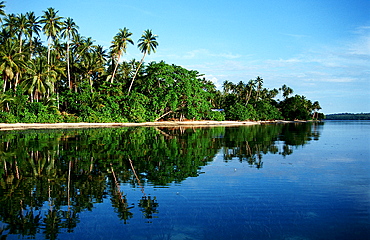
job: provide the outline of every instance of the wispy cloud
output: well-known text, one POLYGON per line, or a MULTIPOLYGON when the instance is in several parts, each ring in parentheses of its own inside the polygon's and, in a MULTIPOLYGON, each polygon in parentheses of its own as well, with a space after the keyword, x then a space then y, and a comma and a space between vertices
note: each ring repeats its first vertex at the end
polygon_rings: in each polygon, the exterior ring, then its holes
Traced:
POLYGON ((358 27, 354 32, 357 36, 358 34, 358 38, 353 41, 349 46, 349 53, 352 54, 365 56, 368 58, 370 58, 370 26, 360 26, 362 27, 358 27))
POLYGON ((228 59, 236 59, 241 57, 241 55, 239 54, 233 54, 229 52, 227 52, 213 53, 206 49, 197 49, 188 52, 183 55, 182 58, 189 59, 195 59, 199 58, 201 59, 205 58, 214 57, 228 59))

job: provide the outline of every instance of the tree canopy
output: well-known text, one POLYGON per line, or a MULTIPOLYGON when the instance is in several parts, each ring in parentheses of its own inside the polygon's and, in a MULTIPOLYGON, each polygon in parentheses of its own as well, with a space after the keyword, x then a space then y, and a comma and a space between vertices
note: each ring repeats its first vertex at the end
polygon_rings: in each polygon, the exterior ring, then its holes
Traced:
POLYGON ((126 53, 130 45, 135 45, 134 34, 126 27, 121 28, 112 39, 111 46, 107 49, 94 43, 93 38, 82 36, 79 32, 79 28, 72 18, 59 16, 59 11, 51 7, 44 11, 42 16, 35 16, 34 12, 6 14, 4 2, 0 2, 0 83, 2 87, 0 106, 0 122, 98 122, 131 122, 154 121, 173 119, 184 120, 188 119, 197 120, 228 120, 315 119, 323 117, 316 112, 322 108, 317 101, 313 103, 304 96, 296 95, 292 96, 294 90, 285 85, 278 89, 268 89, 263 86, 264 80, 258 75, 255 79, 237 83, 225 81, 222 90, 216 88, 215 84, 196 71, 162 61, 145 63, 146 55, 155 53, 159 45, 158 36, 150 29, 145 30, 137 41, 137 48, 143 55, 141 60, 122 61, 122 55, 126 53), (47 38, 47 45, 43 45, 41 40, 42 34, 47 38), (282 100, 276 99, 279 94, 283 96, 282 100))

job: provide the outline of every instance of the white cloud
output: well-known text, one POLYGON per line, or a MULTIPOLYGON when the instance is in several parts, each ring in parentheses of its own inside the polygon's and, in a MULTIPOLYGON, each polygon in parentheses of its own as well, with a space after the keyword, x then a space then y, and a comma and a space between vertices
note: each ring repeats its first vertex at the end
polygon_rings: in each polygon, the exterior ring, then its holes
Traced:
POLYGON ((349 52, 350 54, 361 55, 365 56, 369 58, 370 56, 370 26, 361 26, 363 27, 358 27, 355 32, 358 36, 358 38, 353 41, 350 45, 349 48, 349 52))
POLYGON ((193 50, 188 52, 183 56, 182 57, 186 59, 193 59, 198 58, 202 59, 212 57, 222 58, 227 59, 236 59, 241 57, 241 55, 237 54, 233 54, 229 52, 223 53, 213 53, 206 49, 196 49, 198 50, 193 50))

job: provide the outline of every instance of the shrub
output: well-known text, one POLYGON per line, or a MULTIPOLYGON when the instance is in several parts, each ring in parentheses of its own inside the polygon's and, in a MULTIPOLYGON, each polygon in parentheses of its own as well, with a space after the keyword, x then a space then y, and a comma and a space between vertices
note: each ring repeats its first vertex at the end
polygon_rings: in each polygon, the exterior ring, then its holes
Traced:
POLYGON ((229 120, 239 120, 243 121, 248 120, 255 120, 256 116, 256 112, 252 106, 250 105, 247 106, 247 107, 239 103, 235 103, 235 104, 229 107, 229 109, 226 109, 225 112, 225 118, 229 120))

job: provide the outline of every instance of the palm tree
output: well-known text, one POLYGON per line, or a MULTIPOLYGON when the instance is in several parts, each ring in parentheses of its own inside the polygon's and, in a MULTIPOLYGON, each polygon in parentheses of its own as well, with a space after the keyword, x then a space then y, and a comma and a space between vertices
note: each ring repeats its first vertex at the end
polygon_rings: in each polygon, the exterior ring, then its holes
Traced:
POLYGON ((20 14, 15 17, 15 25, 16 33, 18 36, 19 46, 19 52, 22 52, 22 39, 24 33, 25 35, 28 33, 29 23, 27 18, 26 15, 22 14, 20 14))
POLYGON ((0 31, 0 43, 3 43, 8 39, 12 38, 12 35, 9 30, 5 28, 1 28, 0 31))
POLYGON ((233 83, 227 80, 223 82, 223 88, 224 94, 227 94, 233 91, 234 87, 235 87, 233 83))
POLYGON ((70 75, 70 70, 69 55, 70 57, 69 50, 69 45, 71 37, 75 37, 78 33, 78 28, 79 28, 72 19, 68 17, 64 22, 63 25, 61 35, 63 38, 67 38, 67 53, 66 51, 67 70, 68 78, 69 88, 72 89, 72 85, 70 75))
POLYGON ((97 47, 97 46, 93 44, 95 42, 94 41, 91 37, 87 38, 80 36, 82 35, 77 34, 75 35, 77 36, 73 37, 73 41, 71 46, 75 55, 75 59, 74 59, 76 62, 83 61, 84 56, 85 57, 90 55, 88 54, 91 53, 95 51, 97 47))
POLYGON ((116 71, 119 64, 119 61, 122 54, 122 52, 126 53, 127 45, 128 43, 134 44, 133 40, 129 37, 133 34, 132 33, 128 31, 130 30, 125 27, 124 29, 119 29, 119 31, 115 36, 111 46, 112 56, 116 58, 116 64, 112 75, 111 82, 112 83, 113 83, 116 71))
POLYGON ((97 53, 99 63, 103 65, 106 63, 108 55, 107 52, 107 50, 102 47, 104 46, 98 45, 97 44, 95 52, 97 53))
MULTIPOLYGON (((4 10, 5 6, 5 2, 4 1, 0 1, 0 16, 7 16, 6 15, 4 10)), ((0 17, 0 24, 2 22, 2 18, 0 17)))
POLYGON ((255 86, 255 81, 251 80, 249 80, 248 84, 246 86, 248 90, 247 89, 246 95, 246 99, 245 106, 247 106, 252 95, 252 91, 254 90, 255 86))
POLYGON ((82 71, 83 77, 87 79, 88 79, 90 86, 90 91, 93 92, 93 79, 96 79, 99 75, 101 73, 104 71, 104 66, 100 63, 99 56, 97 52, 91 52, 93 53, 88 53, 89 56, 84 58, 84 59, 79 65, 79 67, 82 71))
POLYGON ((39 37, 40 36, 39 33, 41 29, 41 27, 39 23, 39 17, 36 17, 34 13, 35 12, 27 12, 26 14, 26 18, 27 18, 29 25, 28 23, 27 35, 29 40, 30 50, 30 60, 32 57, 34 49, 32 45, 33 41, 33 34, 34 34, 39 37))
POLYGON ((283 91, 283 97, 286 99, 289 95, 293 94, 293 89, 292 89, 286 85, 284 84, 281 89, 280 87, 279 90, 283 91))
POLYGON ((45 10, 41 20, 40 23, 44 24, 43 29, 44 32, 47 37, 48 41, 48 48, 47 63, 49 66, 50 61, 50 57, 51 41, 58 36, 59 33, 61 28, 62 23, 61 20, 63 19, 56 14, 60 11, 55 11, 55 9, 53 8, 48 8, 46 12, 45 10))
POLYGON ((8 81, 13 79, 16 74, 20 72, 21 68, 24 68, 26 64, 24 60, 23 59, 23 54, 19 52, 19 45, 17 41, 12 39, 8 39, 2 44, 0 44, 0 71, 2 71, 3 78, 4 82, 3 88, 3 92, 5 92, 7 85, 8 81))
POLYGON ((22 83, 22 88, 26 91, 31 95, 31 101, 35 100, 38 102, 41 97, 46 95, 49 92, 53 92, 53 83, 56 78, 57 73, 53 70, 48 70, 48 65, 44 63, 46 61, 45 57, 38 57, 34 61, 30 61, 30 66, 28 69, 28 75, 31 76, 22 83))
POLYGON ((258 76, 257 77, 255 81, 257 89, 256 97, 256 101, 258 101, 260 97, 261 90, 262 90, 263 83, 263 79, 258 76))
POLYGON ((318 112, 321 108, 321 107, 318 101, 315 101, 312 105, 313 111, 314 109, 313 119, 317 119, 318 117, 318 115, 317 110, 318 112))
POLYGON ((157 35, 153 35, 152 31, 148 29, 149 30, 145 30, 141 37, 138 41, 138 47, 143 54, 143 56, 137 69, 132 79, 130 86, 128 90, 128 94, 130 93, 133 83, 138 72, 143 62, 146 55, 146 54, 150 55, 153 50, 154 54, 158 45, 158 42, 156 41, 157 35))
MULTIPOLYGON (((29 23, 27 18, 26 15, 22 14, 19 14, 14 18, 15 22, 15 34, 18 35, 19 47, 19 53, 22 53, 23 39, 23 34, 26 35, 27 35, 29 26, 29 23)), ((20 72, 17 72, 16 74, 15 87, 16 88, 19 82, 19 76, 20 72)))
POLYGON ((9 111, 9 104, 10 102, 14 102, 14 98, 9 95, 5 93, 4 95, 4 93, 0 93, 0 111, 9 111))
POLYGON ((14 14, 9 14, 2 20, 4 20, 3 29, 6 29, 7 31, 11 36, 12 38, 15 34, 17 21, 17 16, 14 14))

